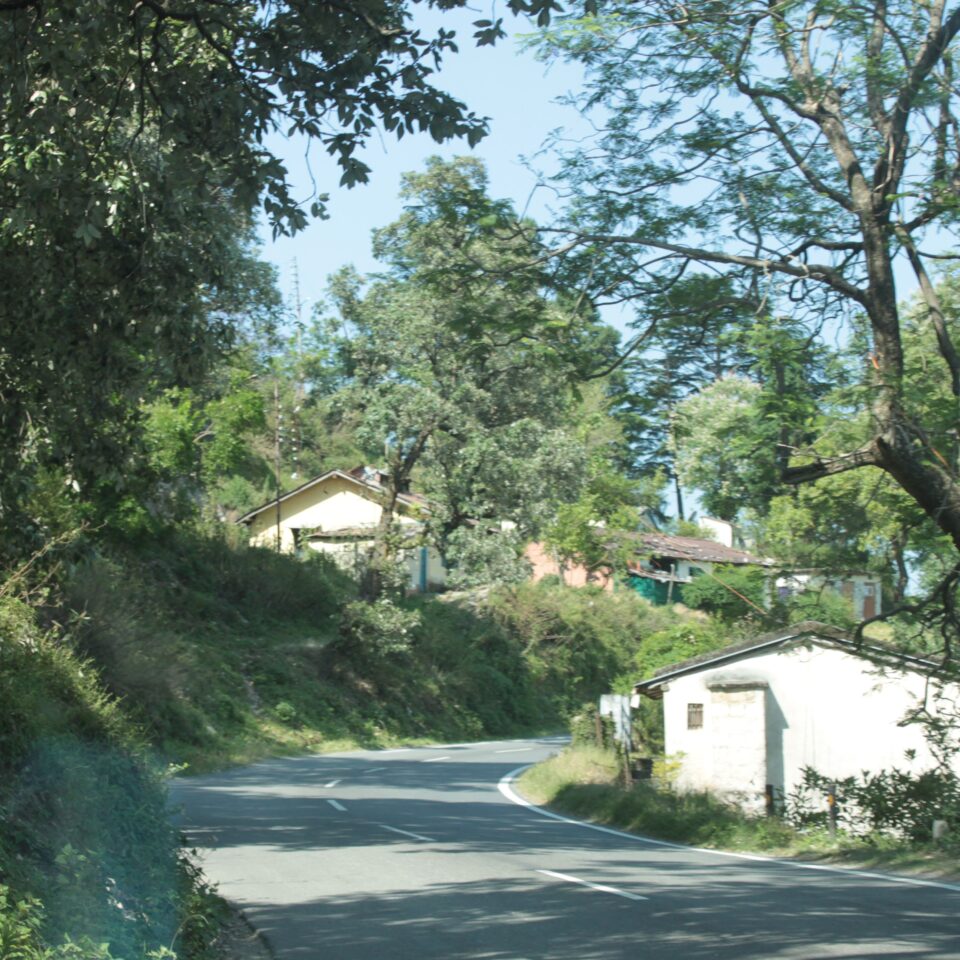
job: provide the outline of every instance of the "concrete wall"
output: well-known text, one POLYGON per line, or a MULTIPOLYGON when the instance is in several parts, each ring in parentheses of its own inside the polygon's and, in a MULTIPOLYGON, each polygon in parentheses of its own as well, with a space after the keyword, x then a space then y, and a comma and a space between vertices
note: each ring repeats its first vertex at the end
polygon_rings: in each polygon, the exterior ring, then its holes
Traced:
MULTIPOLYGON (((372 530, 379 522, 382 509, 372 496, 364 496, 357 484, 339 476, 332 476, 281 501, 281 545, 284 550, 293 550, 293 530, 316 530, 333 531, 344 528, 369 526, 372 530)), ((272 547, 276 544, 276 510, 269 507, 254 518, 249 528, 251 544, 272 547)), ((400 515, 400 522, 412 522, 410 518, 400 515)))
MULTIPOLYGON (((281 550, 294 553, 298 531, 316 531, 333 532, 343 529, 370 528, 370 539, 344 542, 300 541, 300 547, 327 554, 348 571, 352 571, 365 559, 373 545, 373 535, 382 513, 381 506, 372 495, 366 497, 364 489, 354 482, 339 476, 332 476, 281 501, 281 550)), ((447 573, 438 553, 432 549, 427 550, 425 569, 420 547, 405 551, 411 590, 419 590, 424 579, 429 590, 444 586, 447 573)), ((276 510, 271 506, 255 517, 248 527, 251 545, 275 548, 277 535, 276 510)), ((398 512, 397 519, 401 524, 415 524, 416 518, 398 512)))
POLYGON ((531 577, 532 581, 538 581, 549 575, 559 576, 566 585, 579 587, 589 584, 599 586, 608 591, 614 590, 614 580, 611 570, 589 570, 582 564, 561 564, 555 554, 542 542, 533 542, 527 545, 523 554, 532 567, 531 577))
MULTIPOLYGON (((841 650, 817 644, 792 646, 672 680, 664 691, 665 746, 667 754, 682 754, 678 787, 744 794, 748 807, 762 804, 764 785, 770 783, 778 793, 792 793, 800 783, 802 767, 811 766, 824 775, 837 778, 893 767, 918 771, 931 767, 933 761, 918 725, 897 726, 904 716, 921 701, 928 689, 924 676, 909 671, 880 668, 841 650), (688 704, 703 704, 703 728, 688 730, 688 704), (905 751, 916 750, 916 759, 907 760, 905 751)), ((960 696, 955 688, 949 694, 960 696)))

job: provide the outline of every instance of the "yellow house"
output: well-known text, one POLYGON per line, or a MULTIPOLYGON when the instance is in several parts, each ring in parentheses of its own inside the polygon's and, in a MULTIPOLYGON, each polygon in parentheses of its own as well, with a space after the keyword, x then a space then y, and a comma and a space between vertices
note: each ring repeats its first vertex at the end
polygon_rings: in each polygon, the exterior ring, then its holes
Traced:
MULTIPOLYGON (((355 573, 363 566, 373 547, 375 532, 382 516, 383 475, 372 467, 359 467, 349 471, 332 470, 312 479, 277 499, 273 499, 239 518, 236 522, 247 525, 250 544, 302 555, 308 549, 329 555, 345 569, 355 573)), ((421 591, 440 589, 445 583, 446 571, 439 554, 432 548, 413 544, 401 552, 410 572, 410 590, 421 591)), ((411 541, 417 540, 422 527, 422 518, 429 510, 427 500, 415 494, 401 493, 398 500, 396 517, 404 533, 409 532, 411 541)))

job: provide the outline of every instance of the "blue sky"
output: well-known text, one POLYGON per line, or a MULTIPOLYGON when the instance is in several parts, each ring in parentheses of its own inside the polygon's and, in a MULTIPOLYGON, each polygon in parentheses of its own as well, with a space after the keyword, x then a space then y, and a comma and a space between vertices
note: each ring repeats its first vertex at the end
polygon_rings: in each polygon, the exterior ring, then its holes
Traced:
MULTIPOLYGON (((534 157, 551 131, 561 127, 570 136, 584 135, 586 124, 572 108, 556 104, 557 97, 581 84, 580 67, 558 64, 548 67, 536 60, 532 52, 522 50, 517 33, 491 47, 475 48, 470 22, 488 15, 477 9, 441 14, 434 11, 418 19, 418 25, 435 34, 437 26, 456 30, 460 53, 446 57, 437 85, 465 101, 476 114, 490 118, 491 134, 471 151, 463 141, 439 145, 424 134, 397 141, 391 137, 372 141, 363 158, 372 169, 371 183, 348 190, 338 188, 339 170, 322 149, 313 148, 307 165, 304 142, 277 137, 268 145, 286 161, 298 198, 306 200, 313 190, 311 172, 318 193, 330 193, 329 220, 315 221, 296 237, 272 240, 264 228, 264 257, 279 269, 281 290, 291 306, 294 302, 293 261, 297 262, 304 319, 323 294, 328 276, 349 263, 366 273, 377 268, 370 252, 370 232, 393 221, 401 210, 398 193, 402 173, 423 168, 425 159, 435 154, 447 158, 470 153, 487 162, 492 197, 512 199, 518 207, 541 221, 558 202, 549 190, 537 188, 537 178, 523 165, 520 156, 534 157)), ((530 32, 522 21, 505 21, 505 28, 530 32)), ((538 158, 536 166, 550 170, 549 157, 538 158)))

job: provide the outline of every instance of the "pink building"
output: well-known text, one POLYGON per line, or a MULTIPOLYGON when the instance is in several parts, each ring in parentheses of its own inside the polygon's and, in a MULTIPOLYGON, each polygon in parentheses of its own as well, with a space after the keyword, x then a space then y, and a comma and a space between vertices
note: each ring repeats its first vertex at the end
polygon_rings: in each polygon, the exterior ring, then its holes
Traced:
POLYGON ((538 541, 529 543, 523 554, 532 567, 532 581, 538 581, 547 576, 558 576, 563 584, 570 586, 584 586, 588 584, 598 586, 607 591, 612 591, 614 587, 613 571, 607 567, 602 567, 592 570, 581 564, 560 561, 559 557, 543 543, 538 541))

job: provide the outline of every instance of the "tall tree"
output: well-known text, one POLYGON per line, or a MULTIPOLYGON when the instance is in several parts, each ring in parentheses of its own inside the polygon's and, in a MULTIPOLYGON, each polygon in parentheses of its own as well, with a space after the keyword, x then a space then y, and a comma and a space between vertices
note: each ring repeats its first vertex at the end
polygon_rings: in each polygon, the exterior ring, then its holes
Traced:
MULTIPOLYGON (((372 135, 425 132, 438 141, 460 136, 474 144, 487 124, 433 82, 437 65, 456 47, 450 30, 427 38, 410 23, 416 5, 451 10, 464 0, 314 0, 197 0, 186 5, 156 0, 9 0, 0 4, 0 273, 0 518, 4 550, 31 524, 26 505, 32 470, 53 466, 83 491, 114 486, 122 494, 129 473, 126 459, 139 434, 141 404, 163 390, 195 385, 233 337, 233 323, 215 308, 217 299, 242 295, 245 282, 225 265, 236 263, 237 238, 246 235, 261 204, 275 231, 292 232, 326 208, 321 194, 304 210, 292 199, 284 165, 267 147, 269 135, 297 131, 337 158, 345 185, 365 181, 369 171, 357 152, 372 135)), ((549 18, 551 0, 510 0, 509 9, 549 18)), ((492 42, 504 32, 497 21, 476 24, 477 42, 492 42)))
POLYGON ((677 514, 684 520, 684 497, 676 463, 673 438, 677 407, 685 398, 722 377, 744 372, 746 362, 741 347, 740 326, 750 320, 756 306, 743 300, 724 277, 698 275, 683 277, 663 291, 638 305, 634 324, 641 332, 636 351, 625 362, 626 385, 617 414, 625 426, 633 456, 633 471, 642 476, 651 476, 662 470, 673 484, 677 514))
POLYGON ((592 313, 543 286, 540 274, 524 267, 538 253, 509 204, 487 199, 485 171, 479 161, 463 158, 451 162, 431 161, 426 171, 405 178, 405 214, 377 236, 376 246, 390 271, 366 285, 349 272, 340 275, 332 288, 343 331, 339 344, 350 381, 339 397, 345 415, 355 417, 357 435, 376 456, 385 456, 387 471, 384 505, 372 573, 372 592, 377 592, 377 576, 392 558, 390 532, 398 500, 418 469, 435 505, 430 518, 431 530, 443 550, 454 532, 468 524, 510 520, 528 530, 544 519, 547 506, 564 487, 574 496, 582 475, 584 446, 563 429, 572 388, 583 362, 584 343, 612 351, 616 345, 597 325, 592 313))
POLYGON ((895 266, 900 261, 912 271, 923 293, 923 323, 936 339, 938 372, 950 385, 950 417, 955 421, 960 399, 960 360, 926 267, 938 231, 950 232, 955 221, 960 152, 954 137, 957 95, 951 52, 960 24, 960 10, 941 0, 878 0, 866 3, 799 0, 740 3, 600 0, 597 15, 561 22, 541 41, 544 54, 581 60, 591 74, 580 104, 597 115, 598 139, 567 156, 562 176, 572 199, 561 251, 580 276, 613 278, 616 297, 630 299, 660 295, 690 270, 717 270, 771 315, 791 313, 819 331, 863 314, 869 325, 869 349, 860 360, 871 376, 871 427, 863 442, 850 450, 823 452, 815 445, 798 451, 785 477, 795 484, 866 467, 885 471, 960 548, 960 486, 955 468, 904 385, 904 351, 895 266))

